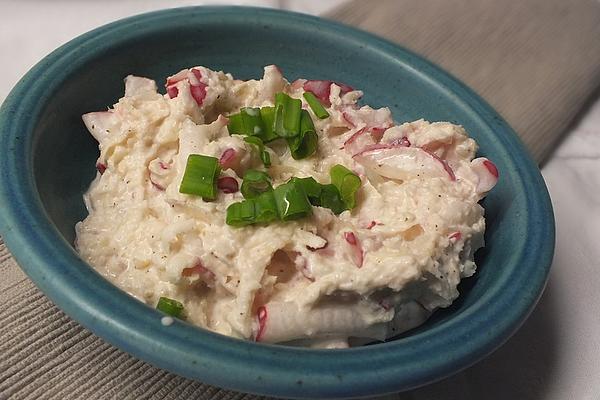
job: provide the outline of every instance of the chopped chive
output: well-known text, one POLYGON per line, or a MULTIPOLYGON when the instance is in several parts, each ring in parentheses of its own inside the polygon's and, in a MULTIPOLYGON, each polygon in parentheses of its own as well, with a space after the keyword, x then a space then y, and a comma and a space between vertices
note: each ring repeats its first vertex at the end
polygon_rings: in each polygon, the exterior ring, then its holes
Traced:
POLYGON ((320 119, 324 119, 330 116, 327 111, 313 93, 309 92, 304 92, 303 96, 312 110, 315 115, 320 119))
POLYGON ((258 149, 259 155, 261 159, 261 160, 266 167, 269 167, 271 164, 270 158, 270 154, 265 150, 265 147, 263 142, 259 137, 255 136, 246 136, 248 137, 244 137, 244 141, 250 144, 251 144, 255 145, 258 149))
POLYGON ((321 195, 319 200, 320 206, 331 209, 333 213, 337 215, 346 210, 347 209, 346 205, 342 199, 338 190, 336 186, 332 184, 322 185, 321 195))
POLYGON ((269 191, 272 191, 271 179, 267 173, 261 171, 250 169, 245 172, 241 186, 240 190, 245 199, 249 199, 257 197, 262 193, 269 191))
POLYGON ((233 226, 239 227, 249 225, 254 223, 256 217, 255 202, 252 200, 244 200, 244 201, 233 203, 229 205, 226 211, 226 224, 233 226))
POLYGON ((265 132, 260 136, 264 143, 270 142, 279 138, 279 136, 273 131, 273 127, 275 115, 275 107, 262 107, 260 110, 260 114, 264 124, 265 128, 265 132))
POLYGON ((312 212, 312 207, 308 198, 301 186, 296 185, 292 182, 283 184, 274 189, 274 195, 277 206, 279 216, 281 220, 286 221, 298 219, 310 215, 312 212))
POLYGON ((178 301, 165 297, 160 297, 158 302, 155 308, 159 310, 166 314, 177 318, 181 318, 183 313, 184 308, 183 304, 178 301))
POLYGON ((339 164, 338 164, 330 169, 331 182, 337 188, 344 203, 348 209, 353 209, 356 205, 356 194, 361 185, 361 181, 359 177, 345 167, 339 164))
POLYGON ((263 193, 254 199, 255 205, 255 223, 265 223, 275 221, 279 219, 276 201, 275 200, 274 193, 272 190, 263 193))
POLYGON ((233 114, 228 117, 229 121, 227 127, 230 135, 235 134, 245 134, 244 124, 243 121, 242 116, 239 112, 238 114, 233 114))
POLYGON ((286 139, 288 143, 292 157, 297 160, 308 157, 316 152, 318 140, 318 137, 315 131, 315 128, 309 113, 305 110, 302 110, 300 128, 300 134, 286 139))
POLYGON ((245 107, 240 110, 240 113, 229 116, 228 128, 229 134, 236 134, 252 136, 262 136, 266 130, 259 108, 255 108, 245 107))
POLYGON ((320 202, 322 187, 323 186, 314 179, 315 178, 310 177, 306 178, 292 178, 290 181, 297 185, 301 187, 307 195, 311 204, 314 205, 320 205, 320 202))
POLYGON ((302 103, 300 99, 295 99, 282 92, 276 94, 275 107, 275 113, 273 125, 273 129, 278 136, 286 138, 298 135, 300 131, 300 121, 302 108, 301 107, 302 103))
POLYGON ((213 157, 196 154, 190 154, 187 159, 187 163, 183 178, 179 190, 180 193, 191 194, 201 196, 206 201, 215 199, 217 195, 216 179, 220 171, 219 163, 217 158, 213 157))

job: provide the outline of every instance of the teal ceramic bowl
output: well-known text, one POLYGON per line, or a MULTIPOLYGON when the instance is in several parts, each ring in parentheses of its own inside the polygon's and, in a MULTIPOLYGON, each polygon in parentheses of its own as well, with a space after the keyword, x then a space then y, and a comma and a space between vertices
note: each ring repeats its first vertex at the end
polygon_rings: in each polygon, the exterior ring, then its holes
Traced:
POLYGON ((0 231, 18 263, 43 292, 70 316, 113 345, 164 369, 211 384, 242 391, 286 397, 345 397, 381 394, 413 388, 450 375, 480 360, 507 340, 531 312, 544 287, 553 253, 554 231, 552 208, 542 177, 511 128, 477 95, 442 70, 400 47, 366 33, 314 17, 266 9, 203 7, 149 13, 109 24, 72 40, 42 60, 18 83, 0 109, 0 231), (461 297, 451 308, 437 312, 431 320, 409 334, 389 342, 345 350, 315 350, 258 344, 221 336, 178 321, 168 327, 161 325, 159 313, 111 285, 79 258, 73 248, 74 224, 86 216, 82 195, 94 176, 97 145, 81 123, 81 114, 111 106, 122 94, 124 77, 131 73, 163 81, 168 74, 188 66, 201 65, 233 73, 237 78, 261 77, 262 66, 273 63, 281 67, 288 78, 334 79, 365 90, 364 103, 390 107, 397 122, 416 119, 445 120, 463 125, 481 145, 480 154, 493 160, 502 174, 498 184, 485 201, 487 219, 486 248, 478 253, 479 272, 461 285, 461 297))

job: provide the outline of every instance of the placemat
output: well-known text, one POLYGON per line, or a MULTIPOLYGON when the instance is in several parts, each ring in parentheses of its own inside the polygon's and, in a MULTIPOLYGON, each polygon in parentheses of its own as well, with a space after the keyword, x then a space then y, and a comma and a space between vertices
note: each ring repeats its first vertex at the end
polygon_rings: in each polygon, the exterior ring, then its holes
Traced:
POLYGON ((431 60, 459 78, 483 97, 505 118, 521 137, 535 159, 541 163, 550 155, 571 122, 600 84, 600 5, 594 0, 535 0, 513 1, 483 0, 395 0, 367 1, 355 0, 334 10, 325 16, 375 33, 402 45, 431 60))
MULTIPOLYGON (((353 1, 338 8, 326 16, 381 35, 401 44, 439 64, 471 86, 504 115, 521 136, 538 162, 547 158, 565 130, 600 82, 600 4, 589 0, 528 0, 524 1, 464 0, 449 1, 441 0, 353 1)), ((43 295, 19 269, 0 238, 0 383, 0 399, 238 399, 259 397, 221 389, 180 377, 138 360, 106 343, 62 313, 43 295)))

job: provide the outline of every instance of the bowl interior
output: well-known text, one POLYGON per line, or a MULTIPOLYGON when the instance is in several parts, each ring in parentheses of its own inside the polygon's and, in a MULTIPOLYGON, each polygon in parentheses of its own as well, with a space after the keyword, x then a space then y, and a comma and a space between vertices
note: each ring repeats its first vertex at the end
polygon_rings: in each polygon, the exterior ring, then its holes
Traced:
POLYGON ((11 249, 28 274, 60 306, 97 333, 134 354, 181 374, 241 390, 285 396, 358 396, 405 389, 437 379, 470 365, 502 343, 520 325, 540 294, 548 271, 553 241, 552 213, 542 179, 518 140, 502 119, 473 93, 435 67, 411 53, 369 35, 311 17, 267 10, 228 8, 197 8, 167 11, 120 21, 82 36, 53 53, 32 70, 10 96, 0 120, 12 132, 3 143, 18 149, 24 160, 9 158, 6 171, 19 175, 15 180, 33 180, 33 196, 3 175, 5 185, 22 197, 33 217, 16 218, 17 211, 7 212, 11 226, 23 228, 6 235, 11 249), (178 322, 165 332, 155 311, 145 309, 132 298, 124 299, 97 274, 83 271, 72 246, 75 224, 87 215, 81 198, 96 172, 97 145, 82 123, 81 114, 108 108, 123 95, 123 78, 129 74, 153 78, 161 88, 167 76, 185 67, 200 65, 228 72, 241 79, 260 78, 266 64, 277 64, 289 80, 303 78, 337 80, 364 91, 363 103, 375 107, 388 106, 399 123, 422 118, 432 121, 448 121, 463 125, 480 146, 479 154, 495 161, 501 175, 497 186, 484 201, 487 222, 486 247, 477 254, 478 273, 460 285, 461 297, 451 308, 437 312, 425 325, 391 343, 377 344, 364 349, 327 352, 285 349, 242 342, 198 331, 178 322), (482 324, 494 324, 498 328, 488 335, 480 333, 482 324), (48 220, 40 221, 36 209, 41 204, 48 220), (40 232, 21 233, 38 223, 40 232), (532 251, 524 251, 527 242, 535 244, 532 251))

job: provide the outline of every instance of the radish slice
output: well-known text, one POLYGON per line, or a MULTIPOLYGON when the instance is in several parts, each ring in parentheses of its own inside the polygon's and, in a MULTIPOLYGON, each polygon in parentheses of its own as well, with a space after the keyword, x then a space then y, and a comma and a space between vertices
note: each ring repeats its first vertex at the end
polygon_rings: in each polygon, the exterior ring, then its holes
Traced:
POLYGON ((116 114, 112 111, 104 111, 100 112, 92 112, 82 115, 82 119, 88 130, 96 140, 100 143, 104 142, 112 133, 116 133, 120 125, 120 121, 116 114))
MULTIPOLYGON (((309 309, 300 307, 292 302, 281 302, 270 302, 258 309, 257 322, 257 332, 254 340, 269 343, 278 343, 293 340, 326 337, 331 337, 335 335, 346 335, 356 337, 362 337, 383 340, 387 333, 387 322, 378 323, 373 321, 372 305, 365 303, 349 304, 327 304, 309 309)), ((391 319, 391 311, 382 310, 377 319, 384 321, 391 319)))
POLYGON ((157 93, 157 87, 155 81, 147 78, 140 77, 129 75, 125 79, 125 97, 129 97, 137 95, 144 93, 157 93))
POLYGON ((267 310, 265 306, 260 306, 257 313, 258 327, 258 331, 255 338, 255 341, 261 341, 262 337, 264 334, 268 315, 267 310))
POLYGON ((384 177, 394 179, 407 180, 415 178, 425 178, 446 177, 453 181, 456 179, 451 168, 447 165, 445 161, 434 155, 416 147, 392 146, 388 145, 383 147, 368 149, 360 153, 356 154, 353 158, 367 168, 384 177))
POLYGON ((481 194, 485 194, 495 186, 498 180, 499 174, 497 167, 490 161, 486 157, 481 157, 475 159, 471 161, 471 169, 477 178, 477 182, 476 191, 481 194))
POLYGON ((331 104, 329 98, 332 81, 318 80, 307 80, 303 86, 304 90, 312 93, 322 102, 329 107, 331 104))
POLYGON ((354 262, 358 268, 362 267, 364 259, 364 255, 362 247, 356 236, 353 232, 345 232, 344 237, 347 243, 350 244, 352 251, 352 257, 354 262))
POLYGON ((220 177, 217 181, 217 188, 221 190, 222 192, 227 193, 234 193, 238 191, 239 190, 239 186, 238 182, 235 178, 231 177, 220 177))
POLYGON ((188 74, 188 70, 187 69, 179 71, 177 74, 169 77, 168 78, 165 85, 167 87, 175 84, 187 78, 188 74))
POLYGON ((461 239, 462 235, 460 231, 455 231, 457 232, 452 233, 449 237, 450 240, 459 241, 461 239))
POLYGON ((175 86, 169 86, 171 87, 167 87, 167 93, 170 99, 174 98, 178 96, 179 92, 178 88, 175 86))
POLYGON ((190 85, 190 92, 195 101, 199 107, 202 106, 204 100, 206 96, 206 89, 207 85, 201 82, 200 82, 196 85, 190 85))
POLYGON ((150 181, 153 186, 154 187, 158 190, 160 191, 164 191, 165 189, 162 185, 152 180, 152 178, 150 178, 150 181))
POLYGON ((323 103, 327 106, 331 106, 330 98, 331 85, 334 83, 340 87, 340 96, 344 94, 354 90, 353 88, 345 84, 332 81, 328 80, 308 80, 304 82, 303 87, 304 90, 312 93, 323 103))
POLYGON ((192 82, 190 81, 191 84, 196 85, 200 83, 202 83, 202 74, 200 70, 196 68, 192 68, 191 71, 197 82, 192 82))
POLYGON ((232 168, 236 159, 237 154, 236 150, 232 148, 227 148, 222 154, 219 160, 220 165, 224 169, 232 168))

